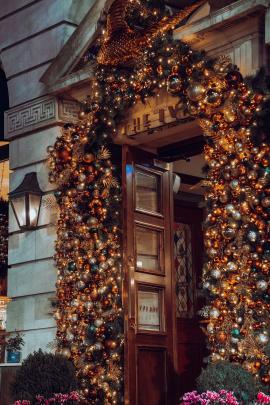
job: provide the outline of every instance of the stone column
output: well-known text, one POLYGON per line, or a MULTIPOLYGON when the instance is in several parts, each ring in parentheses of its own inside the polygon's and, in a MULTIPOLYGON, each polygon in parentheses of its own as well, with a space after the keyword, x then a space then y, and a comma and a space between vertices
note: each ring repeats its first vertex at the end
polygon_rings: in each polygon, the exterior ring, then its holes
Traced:
POLYGON ((55 325, 52 315, 52 307, 51 302, 54 296, 57 271, 53 262, 55 234, 55 224, 57 220, 57 208, 53 194, 54 188, 48 181, 47 147, 54 144, 56 138, 61 132, 62 127, 65 122, 77 121, 79 108, 78 104, 74 101, 59 99, 53 96, 46 96, 11 109, 5 113, 5 128, 6 138, 10 143, 10 168, 12 172, 10 176, 10 191, 14 190, 22 181, 26 173, 37 172, 37 177, 41 188, 45 193, 42 200, 40 216, 38 229, 25 232, 20 231, 10 206, 9 231, 10 231, 9 244, 8 295, 12 300, 8 305, 7 316, 7 331, 19 330, 25 334, 25 346, 23 350, 23 357, 40 348, 48 351, 47 344, 55 338, 55 325))

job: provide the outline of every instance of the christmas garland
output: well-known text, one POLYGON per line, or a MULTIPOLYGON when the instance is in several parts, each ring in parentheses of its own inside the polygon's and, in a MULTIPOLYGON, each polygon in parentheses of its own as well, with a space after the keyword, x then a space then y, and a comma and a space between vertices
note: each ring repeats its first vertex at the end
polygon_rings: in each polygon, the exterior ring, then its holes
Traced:
MULTIPOLYGON (((53 147, 49 147, 50 157, 50 181, 60 185, 56 195, 60 208, 55 257, 59 273, 57 283, 57 335, 59 350, 74 362, 81 385, 81 393, 89 404, 120 404, 123 400, 123 326, 121 296, 121 257, 119 213, 120 209, 120 188, 111 159, 110 144, 113 140, 118 125, 129 108, 139 101, 145 102, 164 88, 181 102, 187 114, 197 119, 206 136, 205 157, 207 164, 206 197, 208 214, 205 225, 205 245, 208 258, 203 270, 203 285, 209 304, 201 311, 208 323, 206 328, 211 354, 210 361, 224 360, 237 361, 265 383, 270 383, 270 374, 268 341, 270 298, 269 291, 270 246, 269 229, 270 207, 270 145, 268 131, 269 103, 265 97, 265 90, 255 91, 244 80, 237 68, 225 57, 211 60, 202 52, 194 51, 185 43, 174 40, 171 34, 162 34, 145 49, 143 56, 133 67, 123 68, 94 64, 94 78, 92 95, 85 103, 81 122, 77 125, 67 125, 53 147)), ((253 81, 254 88, 258 87, 258 82, 253 81)))

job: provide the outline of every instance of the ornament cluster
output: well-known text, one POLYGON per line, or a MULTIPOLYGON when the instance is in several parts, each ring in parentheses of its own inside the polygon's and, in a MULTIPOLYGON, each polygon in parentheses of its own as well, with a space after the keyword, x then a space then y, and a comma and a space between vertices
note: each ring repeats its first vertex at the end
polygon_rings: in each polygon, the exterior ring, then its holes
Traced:
POLYGON ((50 181, 59 183, 59 190, 55 193, 60 209, 60 217, 58 224, 55 260, 58 268, 57 293, 57 307, 56 312, 58 351, 74 362, 80 383, 81 392, 87 403, 100 404, 119 404, 122 400, 122 349, 123 343, 122 312, 120 291, 121 285, 119 231, 119 213, 120 189, 110 157, 110 152, 104 144, 110 130, 104 125, 102 135, 98 131, 98 119, 96 124, 99 140, 91 123, 86 120, 75 126, 66 126, 53 147, 49 147, 51 172, 50 181))
MULTIPOLYGON (((123 323, 121 297, 121 255, 119 213, 121 209, 119 185, 111 159, 110 144, 117 132, 117 127, 128 109, 139 101, 146 102, 149 97, 158 96, 160 91, 166 90, 177 98, 188 116, 198 120, 206 138, 205 155, 207 163, 206 197, 208 213, 205 225, 205 243, 208 259, 203 272, 203 286, 207 296, 207 306, 201 311, 205 321, 212 361, 227 360, 238 362, 264 382, 270 383, 269 319, 270 297, 269 279, 270 257, 269 219, 270 213, 270 144, 267 140, 264 109, 266 101, 263 92, 254 91, 246 84, 237 68, 225 56, 212 61, 202 52, 192 50, 187 44, 174 40, 172 35, 162 33, 145 48, 139 60, 131 67, 105 66, 95 62, 91 96, 85 101, 80 124, 66 126, 54 146, 49 148, 50 158, 50 181, 59 185, 56 194, 60 209, 55 258, 59 271, 57 283, 57 337, 59 350, 74 362, 80 382, 81 392, 87 404, 121 404, 123 400, 122 390, 123 370, 123 323)), ((96 52, 90 57, 95 60, 96 52)))

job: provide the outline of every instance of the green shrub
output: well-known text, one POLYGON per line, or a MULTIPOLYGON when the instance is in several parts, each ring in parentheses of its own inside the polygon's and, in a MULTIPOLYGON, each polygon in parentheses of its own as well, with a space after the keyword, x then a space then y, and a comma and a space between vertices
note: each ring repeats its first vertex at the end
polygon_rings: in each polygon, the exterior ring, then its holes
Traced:
POLYGON ((75 370, 73 364, 62 355, 49 353, 45 353, 40 350, 29 355, 23 362, 22 365, 16 374, 15 379, 11 387, 11 392, 14 400, 29 400, 31 404, 35 404, 36 395, 41 395, 47 398, 52 398, 54 393, 68 393, 77 389, 77 381, 75 375, 75 370))
POLYGON ((201 393, 208 390, 217 391, 224 389, 229 391, 233 391, 238 400, 245 404, 251 403, 256 397, 258 392, 264 388, 256 382, 253 376, 239 365, 239 364, 222 361, 222 362, 211 363, 204 369, 202 371, 200 375, 197 379, 197 390, 201 393))

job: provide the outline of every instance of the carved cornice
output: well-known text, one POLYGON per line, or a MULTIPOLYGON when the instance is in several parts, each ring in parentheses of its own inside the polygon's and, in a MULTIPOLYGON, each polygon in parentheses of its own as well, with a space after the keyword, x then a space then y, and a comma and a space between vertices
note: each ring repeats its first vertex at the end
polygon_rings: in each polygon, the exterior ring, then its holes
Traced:
POLYGON ((11 109, 5 112, 5 139, 8 140, 52 125, 61 124, 68 122, 74 122, 78 120, 78 114, 80 109, 79 105, 76 101, 72 100, 59 99, 53 96, 46 96, 11 109))
POLYGON ((198 20, 193 23, 188 23, 182 26, 174 31, 174 37, 177 39, 184 40, 188 37, 199 33, 201 34, 211 30, 219 28, 230 21, 231 22, 241 17, 246 16, 258 9, 262 9, 266 10, 270 4, 270 0, 238 0, 229 5, 215 11, 210 13, 210 15, 198 20))

